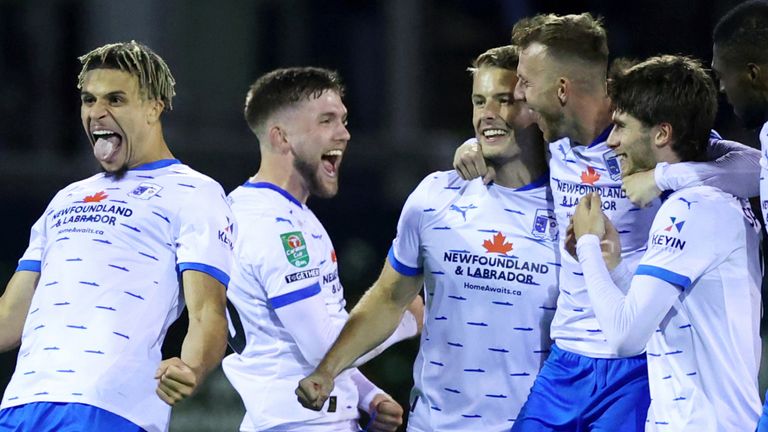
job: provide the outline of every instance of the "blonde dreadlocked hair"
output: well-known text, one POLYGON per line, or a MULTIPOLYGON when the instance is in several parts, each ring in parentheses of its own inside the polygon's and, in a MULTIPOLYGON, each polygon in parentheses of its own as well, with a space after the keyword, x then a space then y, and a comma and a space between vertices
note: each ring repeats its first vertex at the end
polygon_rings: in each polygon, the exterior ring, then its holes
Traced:
POLYGON ((149 99, 160 100, 164 103, 164 110, 170 111, 172 107, 172 99, 175 94, 175 81, 165 61, 147 46, 132 40, 131 42, 125 42, 109 44, 97 48, 78 58, 83 66, 78 78, 78 89, 82 89, 85 76, 88 71, 99 68, 118 69, 137 77, 141 93, 149 99))

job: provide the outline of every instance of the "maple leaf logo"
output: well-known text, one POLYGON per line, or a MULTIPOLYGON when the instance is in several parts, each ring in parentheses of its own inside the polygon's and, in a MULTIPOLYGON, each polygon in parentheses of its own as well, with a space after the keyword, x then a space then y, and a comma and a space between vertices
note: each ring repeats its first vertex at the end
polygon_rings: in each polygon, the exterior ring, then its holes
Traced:
POLYGON ((492 241, 488 240, 484 240, 483 245, 487 252, 488 253, 499 253, 505 255, 513 249, 513 244, 506 242, 506 238, 500 231, 492 237, 492 241))
POLYGON ((581 179, 582 183, 592 185, 598 180, 600 179, 600 174, 596 172, 594 168, 588 165, 587 171, 581 173, 581 179))
POLYGON ((83 200, 84 203, 96 203, 100 202, 108 197, 108 195, 104 193, 106 192, 101 191, 92 195, 86 196, 83 200))

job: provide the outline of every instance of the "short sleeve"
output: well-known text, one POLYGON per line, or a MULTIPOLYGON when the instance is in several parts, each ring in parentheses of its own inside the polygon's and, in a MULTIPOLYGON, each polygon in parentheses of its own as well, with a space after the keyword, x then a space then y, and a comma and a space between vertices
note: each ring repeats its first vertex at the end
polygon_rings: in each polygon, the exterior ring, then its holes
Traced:
POLYGON ((395 270, 406 276, 415 276, 423 273, 423 265, 420 252, 421 240, 420 232, 422 216, 427 212, 436 210, 429 207, 429 199, 431 187, 440 174, 436 173, 425 178, 409 196, 402 210, 398 223, 396 236, 388 254, 388 261, 395 270))
POLYGON ((178 215, 179 231, 176 239, 177 251, 177 264, 180 272, 187 270, 195 270, 208 274, 220 282, 226 287, 229 283, 229 271, 232 264, 234 243, 236 235, 236 226, 234 217, 221 187, 216 182, 208 182, 199 187, 187 198, 178 215))
POLYGON ((40 217, 32 227, 30 234, 30 240, 27 248, 23 255, 19 261, 16 271, 28 271, 41 272, 41 264, 46 238, 46 214, 49 212, 46 209, 46 213, 40 217))
POLYGON ((727 249, 727 242, 722 243, 714 239, 729 237, 725 225, 721 219, 726 216, 720 212, 715 203, 708 201, 704 202, 690 196, 676 195, 669 198, 657 214, 652 231, 649 236, 648 248, 634 274, 652 276, 670 283, 684 290, 690 287, 694 281, 725 258, 731 251, 727 249))

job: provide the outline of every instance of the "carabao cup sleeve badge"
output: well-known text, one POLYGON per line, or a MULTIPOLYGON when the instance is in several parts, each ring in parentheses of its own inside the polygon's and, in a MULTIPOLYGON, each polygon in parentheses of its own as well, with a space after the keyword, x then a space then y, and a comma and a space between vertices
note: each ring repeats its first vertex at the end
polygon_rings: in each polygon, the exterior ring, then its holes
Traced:
POLYGON ((288 262, 296 267, 304 267, 308 265, 310 259, 306 243, 302 232, 298 231, 288 232, 280 235, 282 243, 288 262))

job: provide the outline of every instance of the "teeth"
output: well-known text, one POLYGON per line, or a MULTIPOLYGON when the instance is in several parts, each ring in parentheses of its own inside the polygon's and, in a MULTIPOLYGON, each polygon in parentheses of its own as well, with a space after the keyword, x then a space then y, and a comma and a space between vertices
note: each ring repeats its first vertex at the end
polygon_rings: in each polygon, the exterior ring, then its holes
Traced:
POLYGON ((335 149, 337 150, 331 150, 323 154, 325 155, 322 156, 340 156, 344 153, 343 152, 342 150, 335 149))
POLYGON ((99 136, 114 135, 115 133, 115 132, 107 130, 97 130, 92 132, 93 135, 98 137, 99 136))
POLYGON ((492 137, 506 135, 507 133, 508 132, 502 129, 489 129, 482 132, 484 137, 492 137))

